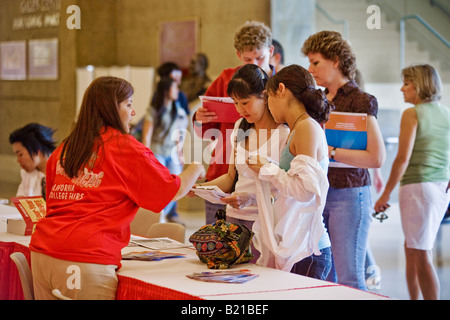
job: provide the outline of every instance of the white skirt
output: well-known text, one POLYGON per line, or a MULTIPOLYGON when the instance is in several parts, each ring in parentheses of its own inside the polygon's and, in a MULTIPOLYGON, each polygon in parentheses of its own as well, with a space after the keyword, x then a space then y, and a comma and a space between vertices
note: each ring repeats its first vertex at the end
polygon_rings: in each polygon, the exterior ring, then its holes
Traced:
POLYGON ((435 240, 438 231, 442 220, 446 212, 450 199, 450 193, 446 193, 448 182, 426 182, 424 183, 417 183, 400 186, 399 191, 399 204, 403 231, 405 236, 406 247, 409 248, 423 250, 432 250, 435 240))

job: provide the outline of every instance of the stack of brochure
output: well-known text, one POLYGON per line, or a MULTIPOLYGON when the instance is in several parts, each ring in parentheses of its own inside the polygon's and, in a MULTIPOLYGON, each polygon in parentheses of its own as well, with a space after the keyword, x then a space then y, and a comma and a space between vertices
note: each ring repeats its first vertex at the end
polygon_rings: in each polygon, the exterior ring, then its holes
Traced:
POLYGON ((188 278, 201 281, 209 282, 230 283, 239 284, 247 282, 258 277, 258 275, 250 273, 250 270, 244 269, 236 270, 209 272, 194 273, 191 275, 187 275, 188 278))
POLYGON ((158 261, 163 259, 174 258, 180 258, 184 257, 184 254, 174 253, 163 252, 157 251, 144 251, 142 252, 133 252, 127 253, 122 255, 122 259, 127 260, 131 260, 152 261, 158 261))
POLYGON ((133 235, 130 240, 130 245, 136 245, 144 247, 149 249, 156 250, 165 250, 170 249, 181 248, 192 247, 192 245, 179 242, 175 240, 166 237, 162 238, 146 238, 133 235))

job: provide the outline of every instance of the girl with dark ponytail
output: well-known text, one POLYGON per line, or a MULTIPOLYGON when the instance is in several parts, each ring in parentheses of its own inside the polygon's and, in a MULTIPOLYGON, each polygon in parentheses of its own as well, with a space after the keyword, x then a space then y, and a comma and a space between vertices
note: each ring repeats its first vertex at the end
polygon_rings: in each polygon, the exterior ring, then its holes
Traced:
POLYGON ((308 115, 320 124, 324 123, 328 121, 329 114, 333 107, 327 99, 324 93, 320 90, 315 88, 314 80, 308 71, 300 66, 296 65, 291 65, 284 71, 276 74, 276 77, 271 78, 267 85, 267 92, 276 93, 281 83, 288 89, 289 89, 295 99, 302 103, 308 115))
POLYGON ((281 153, 279 166, 259 158, 254 165, 249 162, 250 168, 257 172, 262 190, 278 189, 281 195, 272 205, 264 202, 267 197, 263 192, 259 195, 258 204, 260 208, 268 208, 259 211, 259 219, 255 223, 253 229, 255 233, 255 245, 261 252, 261 264, 306 276, 322 279, 326 278, 331 268, 331 245, 328 234, 325 228, 322 215, 326 200, 328 188, 327 172, 329 163, 327 142, 321 124, 327 121, 332 107, 322 92, 314 88, 314 80, 307 70, 297 65, 291 65, 282 69, 267 82, 266 91, 269 109, 276 123, 287 123, 290 129, 287 145, 281 153))

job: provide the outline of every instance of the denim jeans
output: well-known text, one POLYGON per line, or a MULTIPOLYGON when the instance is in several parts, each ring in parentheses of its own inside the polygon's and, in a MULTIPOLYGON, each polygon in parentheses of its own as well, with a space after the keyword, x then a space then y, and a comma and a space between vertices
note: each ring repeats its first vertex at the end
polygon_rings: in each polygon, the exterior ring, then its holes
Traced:
POLYGON ((291 273, 293 273, 305 276, 322 280, 326 280, 327 276, 331 270, 332 262, 332 256, 331 249, 332 248, 328 247, 320 250, 322 254, 320 255, 312 255, 296 263, 292 268, 291 273))
MULTIPOLYGON (((173 160, 171 156, 167 156, 155 155, 155 156, 160 163, 164 166, 168 168, 170 173, 175 175, 179 175, 182 172, 183 166, 179 161, 173 160)), ((175 201, 171 201, 164 209, 164 216, 169 217, 173 217, 178 216, 177 212, 176 211, 176 203, 175 201)))
POLYGON ((216 221, 217 220, 215 216, 217 211, 217 210, 221 209, 226 210, 226 206, 224 202, 224 204, 218 204, 212 203, 206 200, 205 201, 205 220, 206 224, 214 224, 216 221))
POLYGON ((330 236, 333 261, 333 265, 327 280, 352 287, 362 290, 367 290, 365 279, 365 262, 367 242, 370 225, 372 218, 371 216, 372 206, 370 186, 364 186, 364 187, 337 189, 330 187, 328 192, 326 204, 324 211, 324 222, 330 236))

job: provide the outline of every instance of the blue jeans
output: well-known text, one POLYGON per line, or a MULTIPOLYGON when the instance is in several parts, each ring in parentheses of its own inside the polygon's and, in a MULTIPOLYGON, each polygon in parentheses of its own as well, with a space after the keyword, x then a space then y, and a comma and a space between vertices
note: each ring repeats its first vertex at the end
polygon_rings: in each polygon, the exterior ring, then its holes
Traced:
POLYGON ((331 249, 332 248, 328 247, 320 250, 322 254, 320 255, 312 255, 308 257, 303 259, 295 264, 290 272, 297 274, 313 278, 322 280, 326 280, 327 277, 331 269, 332 263, 332 256, 331 249))
MULTIPOLYGON (((155 156, 160 163, 169 169, 170 174, 178 175, 182 172, 183 166, 182 164, 178 162, 173 160, 171 156, 167 156, 155 155, 155 156)), ((176 208, 177 206, 175 201, 171 201, 164 209, 164 216, 169 217, 174 217, 179 215, 176 212, 176 208)))
POLYGON ((371 215, 372 205, 370 190, 370 186, 364 186, 364 187, 337 189, 330 187, 328 192, 326 204, 323 215, 325 224, 330 236, 333 261, 333 265, 327 280, 359 289, 363 290, 367 290, 365 279, 365 261, 368 235, 370 226, 372 219, 371 215))
POLYGON ((205 220, 206 224, 214 224, 216 221, 216 217, 215 217, 217 210, 221 209, 226 210, 226 206, 224 202, 224 204, 218 204, 212 203, 206 200, 205 201, 205 220))

